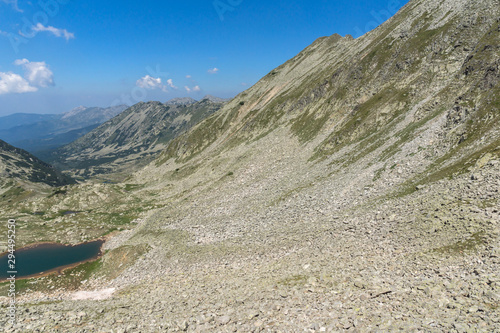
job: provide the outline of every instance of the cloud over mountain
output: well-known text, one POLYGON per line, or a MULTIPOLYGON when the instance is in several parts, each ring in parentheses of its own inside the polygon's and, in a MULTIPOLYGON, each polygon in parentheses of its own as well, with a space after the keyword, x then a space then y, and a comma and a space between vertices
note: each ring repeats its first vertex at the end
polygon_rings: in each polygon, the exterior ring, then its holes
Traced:
POLYGON ((149 75, 147 75, 143 77, 136 81, 136 86, 140 87, 145 89, 152 90, 160 89, 165 92, 168 92, 168 87, 172 88, 173 89, 177 89, 177 88, 174 84, 172 79, 168 79, 165 86, 162 82, 161 78, 155 78, 149 75))
POLYGON ((197 85, 193 87, 192 88, 188 86, 185 86, 184 88, 188 93, 193 92, 197 92, 201 91, 201 88, 197 85))
POLYGON ((46 87, 54 85, 53 72, 50 70, 45 62, 31 62, 26 59, 19 59, 14 62, 15 64, 23 67, 25 71, 25 77, 28 82, 33 85, 37 87, 46 87))
POLYGON ((36 92, 40 88, 45 88, 55 85, 53 72, 50 70, 45 62, 31 62, 27 59, 19 59, 14 62, 15 65, 24 67, 24 77, 18 74, 10 72, 0 72, 0 94, 19 93, 36 92))
POLYGON ((37 88, 31 86, 24 78, 17 74, 9 72, 7 73, 0 72, 0 94, 19 93, 34 92, 38 90, 37 88))

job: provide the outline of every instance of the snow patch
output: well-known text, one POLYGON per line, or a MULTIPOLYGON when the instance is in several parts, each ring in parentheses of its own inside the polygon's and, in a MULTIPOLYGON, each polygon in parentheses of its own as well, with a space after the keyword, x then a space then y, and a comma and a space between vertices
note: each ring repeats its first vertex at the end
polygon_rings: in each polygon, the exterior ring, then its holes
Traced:
POLYGON ((73 300, 104 300, 110 298, 113 294, 115 292, 116 288, 108 288, 106 289, 99 290, 93 291, 80 291, 73 293, 72 297, 70 298, 73 300))

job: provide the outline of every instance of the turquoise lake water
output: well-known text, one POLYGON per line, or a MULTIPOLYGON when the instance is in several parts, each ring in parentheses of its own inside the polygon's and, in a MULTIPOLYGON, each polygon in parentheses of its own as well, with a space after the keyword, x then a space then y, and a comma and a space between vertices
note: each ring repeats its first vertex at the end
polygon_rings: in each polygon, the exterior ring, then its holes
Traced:
MULTIPOLYGON (((17 250, 15 253, 15 271, 17 271, 16 278, 21 278, 56 270, 63 267, 96 258, 101 254, 101 247, 104 242, 103 239, 91 242, 85 243, 73 246, 58 244, 40 244, 35 246, 17 250)), ((8 272, 13 270, 8 268, 8 254, 5 254, 0 257, 0 280, 4 280, 10 276, 8 272)))

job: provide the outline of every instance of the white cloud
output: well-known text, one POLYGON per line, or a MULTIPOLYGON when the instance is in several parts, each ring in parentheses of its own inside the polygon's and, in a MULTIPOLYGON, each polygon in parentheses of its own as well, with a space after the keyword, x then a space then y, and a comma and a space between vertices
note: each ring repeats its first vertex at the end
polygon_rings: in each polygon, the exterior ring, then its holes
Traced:
POLYGON ((193 77, 190 75, 186 75, 187 80, 188 79, 191 79, 193 77))
POLYGON ((172 79, 168 79, 165 86, 164 83, 163 85, 161 78, 156 78, 149 76, 151 75, 147 75, 142 78, 136 81, 136 85, 139 87, 150 90, 160 89, 165 92, 168 92, 168 87, 170 87, 174 89, 178 89, 177 88, 174 84, 172 79))
POLYGON ((193 92, 197 92, 201 91, 201 88, 197 85, 191 88, 187 86, 184 87, 184 88, 188 93, 193 92))
POLYGON ((177 87, 173 84, 173 80, 172 79, 168 79, 167 81, 167 85, 172 88, 175 89, 177 89, 177 87))
POLYGON ((17 65, 23 65, 30 62, 28 61, 30 60, 24 59, 18 59, 14 61, 14 64, 17 65))
POLYGON ((0 71, 0 94, 19 93, 36 92, 40 88, 44 88, 55 85, 52 71, 48 67, 45 62, 31 62, 26 59, 19 59, 14 62, 15 65, 24 67, 24 78, 18 74, 10 72, 5 73, 0 71))
POLYGON ((23 12, 20 8, 19 10, 18 3, 17 5, 18 0, 0 0, 3 2, 7 4, 12 4, 13 9, 19 12, 23 12))
POLYGON ((214 69, 209 69, 208 72, 210 74, 216 74, 220 71, 219 70, 218 68, 212 68, 214 69))
POLYGON ((19 75, 11 72, 6 73, 0 72, 0 94, 19 93, 34 92, 38 90, 38 88, 31 86, 28 81, 19 75))
POLYGON ((26 59, 19 59, 14 62, 15 65, 23 66, 25 73, 25 79, 32 85, 38 87, 44 87, 54 86, 54 82, 53 73, 47 66, 45 62, 31 62, 26 59))
POLYGON ((65 38, 68 42, 69 39, 73 39, 75 38, 74 33, 69 32, 65 29, 60 29, 50 26, 45 27, 43 24, 39 23, 32 29, 35 32, 49 32, 53 34, 54 36, 59 37, 65 38))
POLYGON ((160 88, 160 90, 163 86, 162 81, 161 83, 161 78, 154 78, 148 75, 147 75, 142 78, 138 80, 137 79, 136 85, 139 87, 147 89, 151 89, 151 90, 160 88))

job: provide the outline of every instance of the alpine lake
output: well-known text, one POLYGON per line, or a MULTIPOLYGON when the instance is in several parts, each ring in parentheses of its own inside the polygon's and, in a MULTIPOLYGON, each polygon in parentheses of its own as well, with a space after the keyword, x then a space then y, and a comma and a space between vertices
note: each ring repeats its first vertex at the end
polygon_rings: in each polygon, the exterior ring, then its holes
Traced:
POLYGON ((89 242, 83 243, 76 245, 66 245, 54 243, 46 243, 38 244, 15 250, 15 263, 9 261, 8 257, 9 253, 5 253, 0 256, 0 282, 14 275, 16 279, 39 277, 54 272, 62 272, 63 269, 76 266, 81 263, 98 259, 102 253, 101 248, 105 240, 96 240, 89 242), (14 266, 9 265, 14 264, 14 266))

